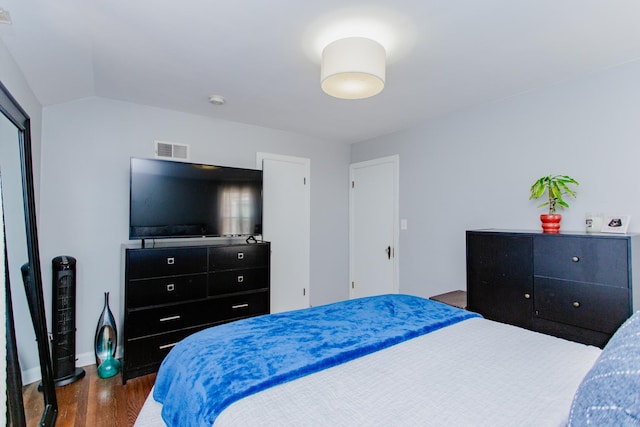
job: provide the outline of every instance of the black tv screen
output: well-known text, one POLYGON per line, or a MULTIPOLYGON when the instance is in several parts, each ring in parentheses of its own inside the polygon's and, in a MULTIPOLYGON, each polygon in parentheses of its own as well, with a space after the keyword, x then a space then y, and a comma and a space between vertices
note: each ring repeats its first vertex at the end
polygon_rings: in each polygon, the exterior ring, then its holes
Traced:
POLYGON ((130 179, 130 216, 129 239, 242 236, 258 235, 262 233, 262 171, 258 170, 150 159, 131 158, 130 179))

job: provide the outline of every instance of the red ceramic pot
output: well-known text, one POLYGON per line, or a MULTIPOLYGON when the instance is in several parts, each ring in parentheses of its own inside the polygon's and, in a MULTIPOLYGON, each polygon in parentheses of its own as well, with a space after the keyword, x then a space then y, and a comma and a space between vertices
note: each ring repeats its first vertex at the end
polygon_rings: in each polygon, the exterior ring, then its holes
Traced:
POLYGON ((561 214, 541 214, 540 217, 542 225, 543 233, 551 233, 555 234, 559 233, 560 227, 560 223, 562 218, 561 214))

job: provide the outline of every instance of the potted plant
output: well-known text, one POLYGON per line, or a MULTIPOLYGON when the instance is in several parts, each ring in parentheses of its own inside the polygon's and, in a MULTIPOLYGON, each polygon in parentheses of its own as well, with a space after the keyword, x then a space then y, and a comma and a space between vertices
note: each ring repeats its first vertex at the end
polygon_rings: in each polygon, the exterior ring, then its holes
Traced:
POLYGON ((538 179, 530 188, 530 200, 540 198, 546 193, 548 200, 536 207, 549 206, 548 214, 541 214, 540 217, 542 224, 543 232, 548 233, 558 233, 560 228, 561 214, 556 213, 557 208, 569 208, 568 204, 562 197, 568 195, 576 198, 576 192, 570 186, 579 184, 576 180, 566 175, 548 175, 538 179))

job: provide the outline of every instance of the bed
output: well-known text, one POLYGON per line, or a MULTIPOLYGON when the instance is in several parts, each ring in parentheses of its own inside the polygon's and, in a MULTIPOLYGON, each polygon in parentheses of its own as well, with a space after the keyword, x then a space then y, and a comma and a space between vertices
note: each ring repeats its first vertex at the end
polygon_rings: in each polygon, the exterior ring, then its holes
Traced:
POLYGON ((385 295, 353 300, 292 312, 261 316, 214 327, 191 336, 176 346, 163 362, 152 390, 136 421, 136 427, 162 426, 327 426, 482 425, 493 426, 636 425, 640 417, 640 317, 633 315, 620 329, 603 350, 484 319, 473 313, 430 300, 406 295, 385 295))

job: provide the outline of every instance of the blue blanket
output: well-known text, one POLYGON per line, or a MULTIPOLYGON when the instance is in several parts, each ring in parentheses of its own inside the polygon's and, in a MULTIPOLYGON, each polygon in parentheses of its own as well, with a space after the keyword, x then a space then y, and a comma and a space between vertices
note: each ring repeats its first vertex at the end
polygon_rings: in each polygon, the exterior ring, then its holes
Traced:
POLYGON ((289 312, 255 317, 221 325, 193 334, 179 343, 164 360, 157 375, 154 392, 154 399, 163 404, 162 417, 168 426, 211 426, 221 411, 237 400, 265 389, 354 359, 359 357, 478 315, 427 299, 406 295, 395 294, 357 299, 289 312))

